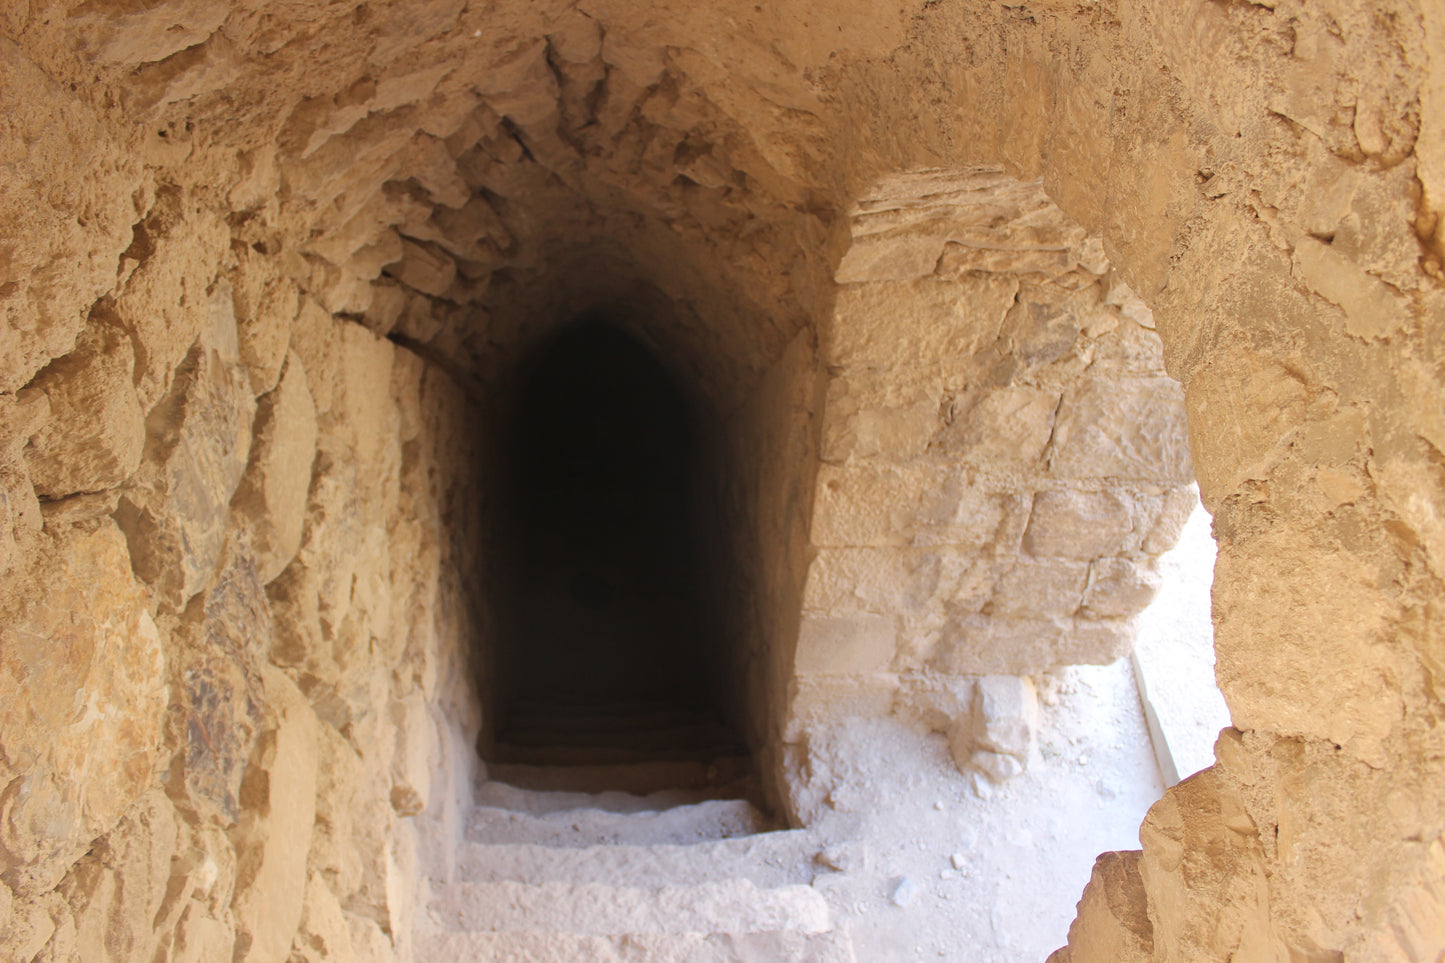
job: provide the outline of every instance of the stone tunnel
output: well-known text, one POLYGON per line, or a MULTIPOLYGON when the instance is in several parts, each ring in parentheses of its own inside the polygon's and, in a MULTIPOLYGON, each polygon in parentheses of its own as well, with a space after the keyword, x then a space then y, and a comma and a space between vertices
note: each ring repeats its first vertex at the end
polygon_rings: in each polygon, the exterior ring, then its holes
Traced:
MULTIPOLYGON (((0 954, 23 961, 855 960, 808 885, 702 889, 746 914, 776 908, 794 929, 762 943, 723 911, 657 943, 600 921, 567 944, 513 919, 523 942, 436 932, 435 892, 456 888, 473 810, 501 771, 663 759, 753 787, 745 817, 800 832, 834 817, 847 769, 829 735, 855 720, 906 717, 944 733, 977 711, 986 679, 1024 679, 1122 658, 1157 584, 1154 569, 1200 500, 1213 517, 1215 673, 1231 714, 1211 767, 1166 791, 1139 828, 1140 847, 1100 857, 1057 961, 1434 961, 1445 957, 1445 131, 1445 10, 1422 0, 737 2, 384 0, 20 0, 0 8, 0 954)), ((503 916, 497 882, 462 893, 479 919, 503 916)))

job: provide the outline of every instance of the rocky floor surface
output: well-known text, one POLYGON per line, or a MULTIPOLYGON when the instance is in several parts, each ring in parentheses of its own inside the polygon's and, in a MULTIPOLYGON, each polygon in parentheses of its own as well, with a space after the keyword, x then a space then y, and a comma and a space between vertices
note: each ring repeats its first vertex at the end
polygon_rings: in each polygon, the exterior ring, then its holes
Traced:
POLYGON ((958 772, 942 735, 920 732, 896 720, 859 720, 833 732, 827 750, 853 760, 853 766, 831 795, 832 806, 807 830, 781 830, 744 799, 708 799, 687 790, 635 793, 523 788, 497 780, 480 786, 457 876, 449 885, 435 884, 419 950, 428 963, 476 960, 680 962, 809 960, 826 963, 944 960, 977 963, 1040 961, 1064 942, 1074 905, 1098 852, 1137 847, 1138 822, 1163 791, 1127 659, 1110 666, 1072 668, 1041 680, 1043 711, 1035 753, 1024 773, 1000 785, 958 772))

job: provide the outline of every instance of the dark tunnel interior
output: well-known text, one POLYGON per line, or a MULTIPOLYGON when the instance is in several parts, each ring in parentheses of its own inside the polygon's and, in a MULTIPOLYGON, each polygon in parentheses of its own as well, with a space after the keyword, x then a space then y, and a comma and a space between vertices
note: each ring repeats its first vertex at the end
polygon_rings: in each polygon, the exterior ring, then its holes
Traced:
POLYGON ((492 757, 497 761, 571 763, 707 757, 735 752, 738 738, 726 723, 728 704, 726 631, 710 611, 722 546, 715 486, 707 475, 707 434, 701 407, 645 345, 608 320, 586 320, 569 326, 534 350, 522 366, 500 433, 496 552, 491 566, 498 589, 492 757))

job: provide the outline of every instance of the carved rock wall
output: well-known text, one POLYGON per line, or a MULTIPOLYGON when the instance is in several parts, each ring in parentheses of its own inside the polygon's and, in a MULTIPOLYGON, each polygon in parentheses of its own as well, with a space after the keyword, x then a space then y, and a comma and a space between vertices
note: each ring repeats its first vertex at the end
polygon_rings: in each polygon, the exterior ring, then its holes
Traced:
POLYGON ((750 727, 765 764, 779 771, 793 672, 817 674, 824 571, 858 549, 907 560, 912 538, 934 530, 986 578, 956 616, 964 645, 933 642, 939 594, 847 628, 859 670, 898 669, 992 670, 973 640, 1019 622, 1061 620, 1059 642, 1078 646, 1073 594, 1106 622, 1127 611, 1140 534, 1168 494, 1135 475, 1160 378, 1124 286, 1151 307, 1168 373, 1183 384, 1192 462, 1221 547, 1214 595, 1220 681, 1234 717, 1213 769, 1173 789, 1144 825, 1137 877, 1101 868, 1071 941, 1075 961, 1124 945, 1159 959, 1432 959, 1441 951, 1442 744, 1442 320, 1445 316, 1445 15, 1429 2, 1267 2, 797 3, 387 3, 185 0, 120 5, 33 0, 0 9, 0 856, 0 947, 17 959, 406 959, 418 864, 443 862, 482 709, 465 654, 486 626, 473 426, 496 376, 531 337, 581 309, 655 289, 675 321, 645 333, 706 392, 728 426, 739 556, 748 560, 746 674, 763 698, 750 727), (1003 171, 1022 212, 1035 181, 1083 235, 996 260, 989 245, 910 228, 920 171, 1003 171), (1071 317, 1103 380, 1051 353, 1054 318, 1071 317), (874 310, 906 293, 916 311, 874 310))
MULTIPOLYGON (((860 201, 852 218, 853 242, 836 270, 841 286, 822 354, 828 372, 817 493, 810 532, 815 551, 804 597, 792 722, 796 733, 841 711, 897 711, 912 701, 927 707, 935 690, 956 691, 963 676, 1036 673, 1058 665, 1112 661, 1129 650, 1133 617, 1153 595, 1152 558, 1173 544, 1193 502, 1182 390, 1166 375, 1151 313, 1111 271, 1099 243, 1069 221, 1037 184, 1024 184, 996 170, 924 172, 890 177, 860 201)), ((955 710, 937 710, 942 725, 955 710)))

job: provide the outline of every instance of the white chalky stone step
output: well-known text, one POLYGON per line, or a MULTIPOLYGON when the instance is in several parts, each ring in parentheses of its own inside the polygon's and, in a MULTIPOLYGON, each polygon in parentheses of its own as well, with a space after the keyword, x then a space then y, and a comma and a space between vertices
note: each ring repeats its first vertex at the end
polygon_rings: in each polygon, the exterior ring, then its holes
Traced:
POLYGON ((509 881, 490 883, 462 883, 440 887, 431 909, 445 930, 481 932, 533 931, 600 936, 629 934, 740 933, 787 930, 815 934, 832 928, 825 899, 810 886, 796 885, 762 890, 748 880, 730 879, 696 885, 646 889, 593 884, 573 885, 557 882, 532 885, 509 881))
POLYGON ((503 933, 448 933, 434 936, 420 946, 417 958, 428 963, 603 963, 857 963, 849 939, 842 933, 803 934, 792 932, 770 932, 739 934, 715 934, 627 935, 606 937, 530 932, 503 933))
POLYGON ((689 845, 561 847, 520 844, 468 844, 458 863, 459 879, 466 882, 495 882, 509 880, 533 884, 550 882, 614 884, 623 880, 631 887, 698 884, 721 878, 743 878, 765 887, 809 882, 816 871, 814 857, 818 848, 816 837, 803 829, 753 835, 689 845))
POLYGON ((606 844, 629 845, 686 844, 728 838, 761 832, 767 828, 765 819, 754 806, 743 800, 712 800, 655 812, 619 813, 596 810, 568 810, 537 815, 490 807, 474 807, 468 818, 467 841, 492 844, 523 843, 561 847, 583 847, 606 844))
POLYGON ((702 791, 663 791, 642 795, 613 791, 596 793, 528 790, 498 782, 486 782, 475 792, 474 803, 480 807, 511 810, 531 815, 540 815, 573 810, 595 810, 619 813, 654 812, 676 807, 696 804, 714 798, 702 791))
POLYGON ((705 761, 698 760, 684 761, 675 759, 664 761, 539 766, 534 764, 501 763, 488 766, 489 780, 530 790, 555 790, 593 792, 605 789, 640 795, 661 791, 684 789, 710 791, 719 798, 718 788, 746 780, 752 768, 746 757, 729 756, 705 761))

